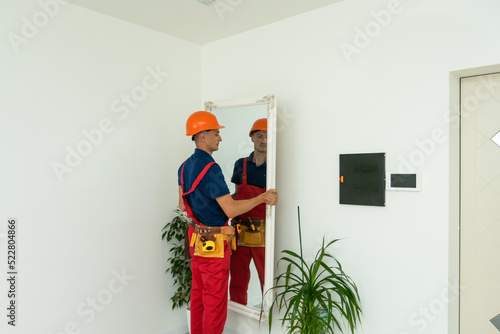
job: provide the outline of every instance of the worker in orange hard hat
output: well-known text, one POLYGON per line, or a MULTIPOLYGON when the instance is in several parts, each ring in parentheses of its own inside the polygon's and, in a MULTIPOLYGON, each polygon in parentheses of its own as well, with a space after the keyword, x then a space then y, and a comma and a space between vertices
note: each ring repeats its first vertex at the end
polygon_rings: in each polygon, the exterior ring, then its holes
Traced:
POLYGON ((205 111, 199 111, 192 114, 188 119, 186 125, 186 135, 191 136, 196 145, 195 152, 179 167, 178 174, 179 206, 193 221, 188 232, 190 245, 192 280, 190 308, 191 312, 191 332, 199 334, 222 334, 227 315, 228 287, 231 243, 235 247, 234 229, 228 225, 228 219, 248 211, 262 203, 274 205, 278 202, 277 190, 273 189, 252 198, 241 200, 234 200, 231 196, 220 167, 215 162, 212 156, 213 152, 218 150, 221 141, 220 130, 223 128, 212 113, 205 111))
POLYGON ((212 113, 205 111, 198 111, 190 115, 186 123, 186 136, 193 136, 198 133, 202 131, 221 129, 225 127, 220 125, 219 124, 216 118, 212 113))
MULTIPOLYGON (((250 263, 253 259, 259 279, 262 293, 264 284, 265 270, 265 230, 266 208, 264 202, 250 210, 232 219, 232 225, 237 227, 237 248, 233 253, 231 257, 230 275, 231 277, 229 291, 231 300, 247 306, 247 292, 250 279, 250 263)), ((254 146, 254 151, 247 157, 241 158, 235 162, 234 169, 231 181, 235 184, 235 192, 232 197, 238 200, 250 198, 266 192, 266 182, 267 134, 267 119, 263 118, 255 121, 252 126, 249 134, 254 146)))

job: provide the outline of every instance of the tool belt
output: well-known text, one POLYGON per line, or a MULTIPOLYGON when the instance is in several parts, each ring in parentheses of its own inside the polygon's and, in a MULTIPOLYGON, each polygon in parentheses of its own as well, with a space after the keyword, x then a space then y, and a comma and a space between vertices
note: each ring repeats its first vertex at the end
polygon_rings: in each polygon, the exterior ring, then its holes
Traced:
POLYGON ((215 227, 199 225, 195 223, 191 223, 194 229, 189 246, 194 247, 194 255, 197 256, 215 258, 224 258, 224 246, 225 242, 231 242, 231 248, 236 249, 235 237, 235 229, 229 226, 215 227))
POLYGON ((265 247, 265 220, 259 220, 245 219, 233 218, 233 226, 236 226, 238 238, 237 239, 237 246, 254 247, 265 247))

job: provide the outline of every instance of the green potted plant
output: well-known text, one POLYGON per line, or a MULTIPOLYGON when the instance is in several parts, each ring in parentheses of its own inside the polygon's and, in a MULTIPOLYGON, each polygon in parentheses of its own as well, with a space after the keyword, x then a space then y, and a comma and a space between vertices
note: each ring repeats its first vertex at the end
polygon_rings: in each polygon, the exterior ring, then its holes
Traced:
POLYGON ((191 223, 191 219, 187 217, 188 216, 178 208, 174 211, 176 214, 170 222, 166 224, 162 230, 162 240, 166 240, 172 246, 169 250, 169 256, 167 260, 168 267, 165 271, 170 273, 174 281, 174 285, 176 289, 173 296, 170 298, 172 302, 172 309, 185 305, 189 306, 192 277, 190 266, 191 262, 190 258, 186 258, 189 251, 188 245, 185 242, 185 237, 188 228, 191 223))
POLYGON ((308 334, 327 333, 332 334, 336 331, 342 332, 345 326, 353 333, 360 321, 361 310, 360 301, 357 287, 353 281, 343 270, 340 262, 328 253, 328 248, 336 243, 338 239, 331 241, 326 245, 324 240, 313 261, 309 265, 305 260, 302 253, 302 242, 300 230, 300 213, 299 216, 299 229, 300 255, 290 250, 281 251, 285 254, 278 262, 278 266, 281 262, 286 263, 286 271, 275 277, 276 285, 269 290, 278 290, 270 307, 269 332, 271 332, 272 314, 275 307, 284 312, 282 320, 282 326, 286 326, 286 334, 308 334))

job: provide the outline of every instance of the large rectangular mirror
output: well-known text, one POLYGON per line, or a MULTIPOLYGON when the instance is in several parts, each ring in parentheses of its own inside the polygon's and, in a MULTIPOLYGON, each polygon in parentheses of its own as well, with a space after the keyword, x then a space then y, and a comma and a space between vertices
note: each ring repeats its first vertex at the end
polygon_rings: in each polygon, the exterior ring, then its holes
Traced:
MULTIPOLYGON (((220 124, 226 127, 221 130, 222 143, 219 150, 214 153, 214 159, 220 166, 232 195, 239 189, 239 185, 232 182, 236 161, 246 158, 263 155, 255 143, 259 141, 261 146, 265 143, 266 156, 265 161, 265 189, 275 188, 276 154, 276 100, 274 95, 260 97, 205 102, 205 109, 215 114, 220 124), (267 135, 261 130, 250 133, 256 120, 262 123, 263 119, 267 120, 267 135)), ((274 238, 275 208, 268 205, 265 208, 265 222, 261 228, 265 227, 265 246, 253 246, 249 253, 252 259, 249 265, 245 264, 241 270, 236 270, 237 266, 232 263, 229 287, 229 298, 228 309, 268 323, 269 309, 272 302, 273 293, 264 293, 273 285, 274 271, 274 238), (260 254, 265 254, 265 263, 259 263, 260 254), (244 282, 249 271, 250 279, 248 283, 244 282), (239 293, 237 289, 246 291, 239 293)), ((260 160, 254 165, 257 169, 260 163, 260 170, 264 166, 260 160)), ((249 218, 250 224, 260 224, 249 218)), ((232 261, 238 259, 239 264, 240 257, 232 256, 232 261)), ((240 250, 245 249, 243 245, 240 250)), ((240 224, 244 224, 242 219, 240 224)))

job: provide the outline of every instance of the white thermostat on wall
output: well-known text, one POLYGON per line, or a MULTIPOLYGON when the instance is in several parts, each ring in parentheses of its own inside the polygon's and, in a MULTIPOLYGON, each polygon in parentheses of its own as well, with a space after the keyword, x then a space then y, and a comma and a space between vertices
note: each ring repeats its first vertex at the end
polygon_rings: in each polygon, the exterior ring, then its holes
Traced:
POLYGON ((412 172, 410 173, 387 173, 386 178, 386 190, 405 191, 421 191, 421 174, 418 172, 412 172))

